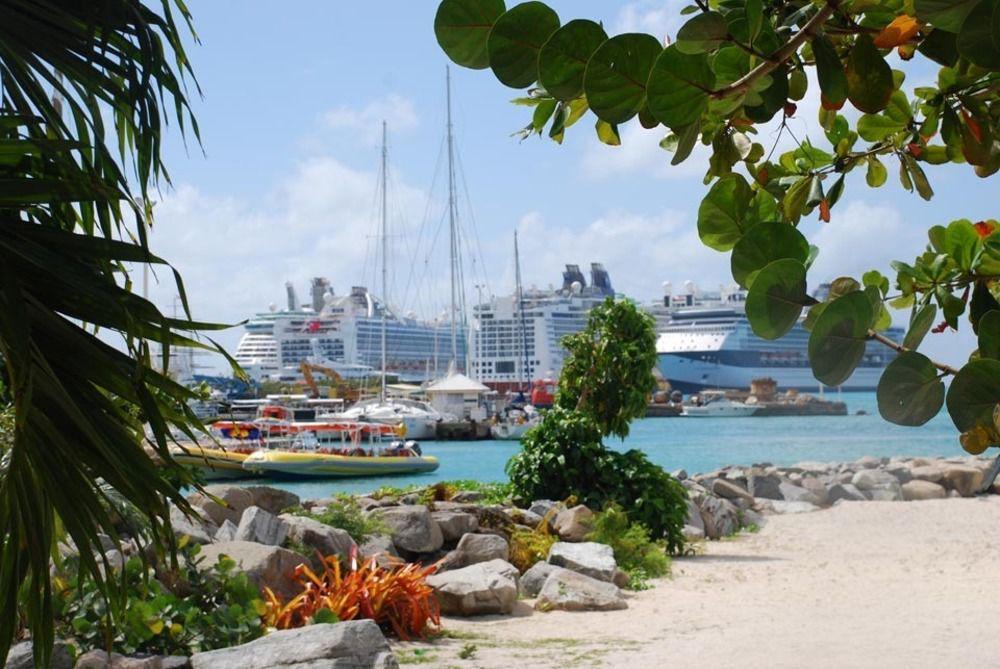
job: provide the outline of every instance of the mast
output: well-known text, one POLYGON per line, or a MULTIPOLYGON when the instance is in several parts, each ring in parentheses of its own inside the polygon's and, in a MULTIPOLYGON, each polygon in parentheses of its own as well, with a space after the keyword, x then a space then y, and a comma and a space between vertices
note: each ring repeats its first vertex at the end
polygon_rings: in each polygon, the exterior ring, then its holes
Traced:
POLYGON ((388 252, 387 209, 387 124, 383 119, 382 127, 381 176, 381 229, 382 259, 381 282, 382 311, 381 318, 381 372, 380 399, 383 403, 386 398, 387 333, 386 315, 388 306, 387 292, 388 252))
POLYGON ((457 254, 458 248, 456 224, 456 186, 455 177, 453 131, 451 108, 451 100, 450 67, 446 67, 447 134, 448 170, 448 185, 449 189, 448 202, 449 231, 450 235, 450 272, 451 294, 450 323, 451 347, 451 364, 457 364, 457 285, 457 254))
POLYGON ((530 387, 530 379, 526 327, 519 257, 518 240, 518 234, 515 228, 514 235, 515 269, 516 291, 519 317, 522 353, 522 378, 530 387))

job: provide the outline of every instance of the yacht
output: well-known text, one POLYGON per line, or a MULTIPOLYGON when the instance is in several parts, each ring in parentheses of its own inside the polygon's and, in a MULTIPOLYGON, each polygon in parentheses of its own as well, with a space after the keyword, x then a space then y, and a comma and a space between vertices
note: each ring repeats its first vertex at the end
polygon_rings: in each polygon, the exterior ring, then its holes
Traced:
POLYGON ((361 401, 350 408, 339 413, 318 416, 322 419, 369 422, 392 426, 402 426, 398 436, 404 436, 408 439, 422 440, 435 439, 437 430, 437 424, 442 421, 451 421, 455 418, 439 412, 426 402, 417 400, 388 397, 361 401))
POLYGON ((695 403, 683 406, 681 415, 687 417, 743 417, 752 416, 759 408, 752 402, 743 402, 727 399, 723 391, 713 391, 707 390, 697 394, 695 403))

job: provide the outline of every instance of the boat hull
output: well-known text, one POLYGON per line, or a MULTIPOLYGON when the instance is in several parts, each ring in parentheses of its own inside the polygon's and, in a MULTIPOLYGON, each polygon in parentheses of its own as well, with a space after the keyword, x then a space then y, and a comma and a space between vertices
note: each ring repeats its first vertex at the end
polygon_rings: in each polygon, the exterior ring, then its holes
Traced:
MULTIPOLYGON (((716 388, 748 389, 754 379, 769 377, 776 381, 780 390, 794 389, 808 391, 817 391, 821 384, 814 377, 809 366, 784 367, 752 365, 744 366, 701 360, 697 356, 660 353, 658 357, 658 367, 664 378, 670 382, 672 388, 687 393, 716 388)), ((844 391, 874 391, 885 367, 858 367, 848 380, 839 387, 844 391)))
POLYGON ((246 470, 263 475, 299 478, 325 478, 381 476, 433 472, 439 467, 438 459, 431 456, 408 457, 392 456, 350 456, 315 453, 302 453, 283 451, 258 451, 247 458, 242 465, 246 470))
POLYGON ((699 418, 724 418, 747 417, 755 414, 758 408, 753 406, 739 407, 728 406, 726 407, 717 407, 708 406, 706 407, 684 407, 680 415, 684 417, 699 418))
POLYGON ((177 463, 200 470, 203 476, 208 480, 233 479, 248 478, 256 475, 253 471, 247 470, 242 466, 249 454, 219 449, 212 449, 195 446, 186 446, 186 450, 176 449, 172 451, 173 458, 177 463))
POLYGON ((521 440, 527 431, 537 424, 533 423, 510 424, 506 423, 499 423, 490 427, 491 437, 496 440, 521 440))

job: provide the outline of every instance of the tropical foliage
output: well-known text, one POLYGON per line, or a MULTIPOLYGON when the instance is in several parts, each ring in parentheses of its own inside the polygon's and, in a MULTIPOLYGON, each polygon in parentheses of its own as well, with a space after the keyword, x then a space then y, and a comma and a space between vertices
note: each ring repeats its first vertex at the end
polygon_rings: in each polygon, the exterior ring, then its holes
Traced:
POLYGON ((613 503, 595 515, 592 532, 587 536, 586 540, 606 544, 612 547, 618 566, 629 575, 630 589, 645 589, 648 578, 656 578, 668 574, 670 569, 670 560, 662 543, 651 539, 649 530, 640 523, 632 522, 622 508, 613 503))
POLYGON ((17 625, 15 611, 25 610, 33 639, 36 665, 46 667, 53 636, 53 591, 48 568, 59 527, 79 550, 80 567, 109 598, 110 620, 124 622, 127 599, 115 580, 103 578, 108 566, 99 549, 98 532, 117 538, 109 496, 117 494, 149 518, 153 543, 160 552, 173 537, 166 529, 168 502, 190 509, 175 485, 162 475, 173 468, 167 445, 172 427, 191 434, 200 424, 185 403, 193 394, 154 369, 150 342, 160 345, 165 368, 173 346, 203 346, 191 333, 213 327, 190 320, 180 278, 148 248, 147 231, 152 219, 154 189, 168 178, 159 154, 167 121, 198 138, 197 126, 189 109, 187 83, 194 83, 182 40, 189 15, 182 0, 146 3, 136 0, 73 3, 3 0, 0 6, 0 356, 14 416, 13 439, 0 464, 0 663, 6 656, 17 625), (173 277, 185 308, 185 318, 169 318, 133 291, 129 272, 146 265, 173 277))
POLYGON ((522 450, 510 459, 506 467, 516 497, 528 501, 541 498, 564 499, 572 497, 591 508, 601 508, 611 501, 628 510, 629 518, 646 526, 655 537, 665 539, 671 552, 679 552, 683 546, 682 530, 686 516, 686 491, 678 482, 638 450, 620 451, 607 448, 601 440, 611 435, 627 436, 630 421, 643 415, 655 383, 652 371, 656 360, 653 320, 630 302, 610 300, 590 311, 587 328, 564 341, 569 352, 561 373, 555 405, 522 439, 522 450))
POLYGON ((442 0, 433 25, 440 45, 454 62, 473 69, 489 68, 504 85, 528 91, 514 102, 534 109, 522 136, 546 133, 557 142, 590 111, 596 116, 595 133, 604 144, 620 145, 619 126, 635 117, 644 128, 663 133, 662 145, 675 165, 691 158, 697 146, 710 147, 705 183, 709 188, 698 209, 698 232, 705 245, 730 255, 733 278, 748 290, 747 315, 756 334, 769 340, 786 334, 809 307, 809 358, 815 377, 828 386, 842 384, 860 362, 867 342, 875 340, 901 353, 884 374, 878 390, 880 411, 886 419, 904 425, 920 425, 946 405, 967 449, 975 453, 1000 442, 1000 356, 1000 226, 994 221, 956 221, 929 229, 929 247, 911 263, 894 263, 892 279, 876 272, 838 279, 821 304, 807 293, 807 273, 818 252, 796 227, 809 215, 830 223, 852 172, 862 173, 870 188, 884 185, 891 165, 904 188, 927 200, 934 196, 928 168, 944 164, 966 164, 977 177, 991 177, 1000 167, 1000 6, 996 0, 695 0, 680 12, 687 18, 676 34, 666 37, 632 33, 608 37, 602 25, 582 18, 564 23, 546 3, 530 1, 507 8, 503 0, 442 0), (978 348, 959 369, 932 361, 917 351, 927 331, 958 328, 963 315, 978 337, 978 348), (787 122, 807 94, 819 98, 822 142, 793 136, 787 122), (894 50, 905 68, 938 67, 937 78, 906 88, 904 71, 892 67, 886 57, 894 50), (886 306, 911 310, 906 341, 894 342, 882 333, 891 322, 886 306), (773 146, 765 146, 758 127, 771 121, 778 129, 773 146), (796 148, 775 156, 779 143, 788 139, 796 148), (941 378, 955 376, 947 393, 941 378))
POLYGON ((389 527, 375 514, 366 514, 356 499, 348 495, 342 494, 334 498, 331 503, 316 512, 308 511, 300 507, 289 510, 294 514, 309 517, 332 527, 343 529, 358 543, 363 543, 373 536, 381 534, 389 534, 389 527))

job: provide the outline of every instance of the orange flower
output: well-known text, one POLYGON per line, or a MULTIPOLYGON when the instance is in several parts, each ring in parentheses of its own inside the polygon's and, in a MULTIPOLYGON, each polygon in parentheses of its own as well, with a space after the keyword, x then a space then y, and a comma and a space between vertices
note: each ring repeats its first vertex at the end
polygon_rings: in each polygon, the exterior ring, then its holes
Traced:
POLYGON ((981 221, 974 224, 974 227, 981 238, 985 239, 991 235, 998 227, 996 221, 981 221))
POLYGON ((901 46, 917 35, 921 27, 919 23, 914 17, 906 15, 898 16, 878 34, 874 40, 875 47, 886 49, 901 46))

